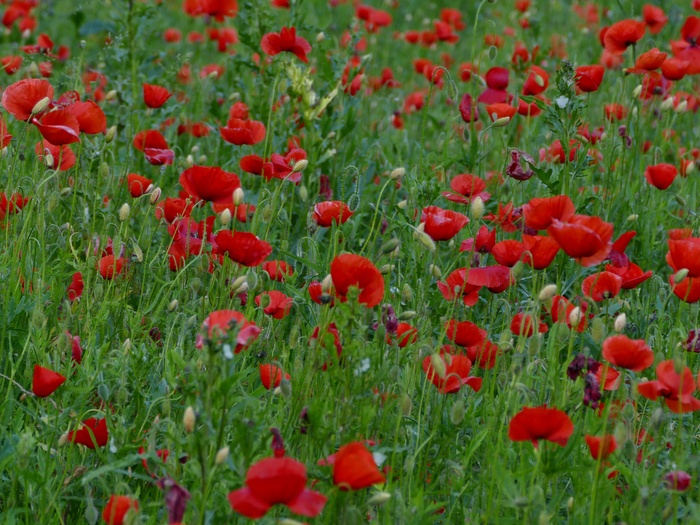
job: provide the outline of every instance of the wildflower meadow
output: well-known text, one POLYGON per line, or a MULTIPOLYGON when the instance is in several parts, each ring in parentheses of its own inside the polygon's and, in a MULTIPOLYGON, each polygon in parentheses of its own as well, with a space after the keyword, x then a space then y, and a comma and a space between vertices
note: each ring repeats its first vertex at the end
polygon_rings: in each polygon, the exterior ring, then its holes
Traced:
POLYGON ((700 0, 476 0, 0 0, 0 467, 0 524, 213 525, 258 522, 262 524, 593 524, 700 523, 700 81, 700 0))

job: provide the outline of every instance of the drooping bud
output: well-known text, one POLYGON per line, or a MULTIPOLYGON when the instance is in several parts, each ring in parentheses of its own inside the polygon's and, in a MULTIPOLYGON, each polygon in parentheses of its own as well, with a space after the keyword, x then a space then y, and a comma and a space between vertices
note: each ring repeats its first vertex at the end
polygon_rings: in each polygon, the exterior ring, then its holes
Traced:
POLYGON ((129 218, 130 211, 130 207, 128 203, 124 203, 120 208, 118 213, 120 221, 124 222, 125 221, 129 218))
POLYGON ((292 169, 292 173, 298 173, 302 171, 308 166, 309 162, 305 159, 301 159, 295 163, 292 169))
POLYGON ((382 491, 373 495, 367 502, 367 506, 381 506, 385 504, 391 498, 391 494, 387 492, 382 491))
POLYGON ((538 299, 541 303, 549 300, 553 298, 557 293, 558 289, 556 284, 548 284, 542 288, 538 295, 538 299))
POLYGON ((117 127, 118 126, 114 125, 107 129, 105 136, 105 143, 109 144, 113 141, 116 135, 117 129, 117 127))
POLYGON ((244 201, 244 190, 240 187, 235 189, 232 195, 232 200, 234 205, 237 206, 241 205, 244 201))
POLYGON ((430 359, 431 367, 432 371, 441 379, 445 379, 447 371, 445 362, 442 357, 438 354, 432 354, 430 359))
POLYGON ((569 316, 569 324, 573 327, 574 327, 578 326, 582 318, 582 314, 581 309, 580 307, 575 307, 571 312, 569 316))
POLYGON ((396 168, 390 172, 389 178, 393 180, 397 180, 402 178, 405 174, 405 168, 401 167, 397 168, 396 168))
POLYGON ((305 185, 300 185, 299 190, 299 195, 302 202, 306 202, 308 198, 308 190, 305 185))
POLYGON ((229 208, 225 208, 219 215, 219 218, 223 226, 227 226, 231 223, 232 217, 231 212, 229 208))
POLYGON ((183 422, 184 428, 187 433, 192 433, 194 430, 196 422, 196 416, 194 410, 192 406, 188 406, 185 411, 183 418, 183 422))
POLYGON ((44 97, 35 104, 32 110, 31 114, 34 115, 38 114, 44 111, 48 106, 50 102, 51 101, 49 97, 44 97))
POLYGON ((485 210, 485 206, 482 198, 478 196, 471 201, 470 207, 470 214, 473 220, 479 220, 483 217, 485 210))
POLYGON ((436 248, 436 244, 430 236, 424 232, 425 223, 421 223, 414 231, 414 239, 418 241, 422 245, 431 252, 435 252, 436 248))
POLYGON ((329 293, 333 285, 333 281, 332 277, 329 273, 321 282, 321 287, 323 292, 325 293, 329 293))
POLYGON ((614 328, 615 332, 620 333, 622 333, 625 329, 627 322, 627 317, 625 313, 622 313, 616 317, 614 323, 614 328))
POLYGON ((177 299, 173 299, 169 304, 167 310, 170 314, 171 313, 178 309, 179 303, 179 302, 177 299))
POLYGON ((217 451, 215 458, 215 465, 219 465, 226 461, 226 459, 229 457, 230 449, 228 446, 217 451))
POLYGON ((511 118, 507 116, 496 119, 491 126, 496 127, 503 127, 507 125, 511 120, 511 118))
POLYGON ((156 205, 159 200, 161 196, 162 192, 162 191, 159 187, 155 187, 150 194, 149 201, 151 205, 156 205))
POLYGON ((674 98, 669 96, 664 100, 663 101, 659 106, 662 111, 667 111, 673 108, 674 98))
POLYGON ((689 271, 690 270, 686 268, 682 268, 677 272, 676 273, 674 277, 674 284, 677 285, 681 283, 688 275, 689 271))
POLYGON ((434 277, 438 279, 442 278, 442 273, 439 267, 433 264, 432 263, 429 267, 430 272, 434 277))

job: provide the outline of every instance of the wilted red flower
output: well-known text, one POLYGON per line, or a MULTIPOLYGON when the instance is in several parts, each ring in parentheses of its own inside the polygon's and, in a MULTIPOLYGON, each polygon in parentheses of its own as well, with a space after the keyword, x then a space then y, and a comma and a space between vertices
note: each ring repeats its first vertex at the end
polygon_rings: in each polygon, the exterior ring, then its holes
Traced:
POLYGON ((588 66, 580 66, 576 68, 575 77, 577 87, 583 92, 594 92, 598 90, 603 80, 605 71, 604 66, 598 65, 592 65, 588 66))
POLYGON ((185 170, 179 177, 179 181, 184 190, 196 201, 203 200, 221 204, 232 202, 232 196, 234 191, 242 186, 238 177, 235 173, 229 173, 218 167, 193 166, 185 170))
POLYGON ((152 184, 152 180, 142 176, 138 174, 129 174, 127 177, 127 183, 130 193, 132 197, 136 198, 140 197, 146 193, 148 189, 152 184))
POLYGON ((582 291, 584 296, 588 297, 597 302, 617 296, 620 291, 622 283, 621 277, 614 273, 606 271, 595 273, 585 278, 582 284, 582 291))
POLYGON ((645 170, 644 175, 647 181, 652 185, 661 190, 667 189, 674 181, 678 173, 676 166, 669 164, 662 163, 660 164, 649 166, 645 170))
POLYGON ((616 335, 607 338, 604 342, 602 354, 605 359, 616 366, 637 372, 644 370, 653 364, 654 360, 654 355, 643 339, 637 340, 633 340, 624 335, 616 335))
POLYGON ((474 122, 478 121, 478 113, 472 97, 470 93, 465 93, 460 103, 459 108, 460 113, 463 121, 467 123, 474 122))
POLYGON ((117 275, 121 274, 126 260, 124 257, 115 258, 114 254, 110 254, 102 257, 98 262, 97 268, 101 276, 105 279, 111 280, 117 275))
POLYGON ((358 287, 360 291, 358 302, 369 308, 377 306, 382 300, 384 296, 384 278, 376 267, 370 260, 358 255, 348 253, 336 256, 330 266, 330 272, 337 296, 345 297, 351 287, 358 287))
POLYGON ((673 413, 685 413, 700 410, 700 401, 692 396, 696 388, 695 378, 688 367, 683 367, 681 375, 676 370, 676 363, 672 360, 666 360, 658 364, 656 370, 657 380, 638 383, 637 388, 640 395, 653 401, 660 397, 665 399, 666 404, 673 413))
POLYGON ((50 395, 65 382, 66 378, 61 374, 36 364, 34 368, 32 386, 32 392, 38 397, 47 397, 50 395))
POLYGON ((156 109, 162 107, 173 94, 166 88, 156 85, 144 83, 143 86, 143 95, 144 101, 147 107, 156 109))
POLYGON ((230 118, 227 123, 226 127, 220 127, 220 132, 224 141, 236 145, 254 145, 264 140, 266 132, 264 124, 260 122, 252 120, 243 120, 236 118, 230 118))
POLYGON ((467 356, 459 354, 453 355, 443 349, 438 354, 428 355, 423 360, 422 367, 428 378, 437 388, 440 393, 446 394, 457 393, 463 385, 467 385, 477 392, 481 389, 483 379, 469 375, 472 365, 472 363, 467 356), (445 374, 442 378, 433 366, 433 359, 442 360, 445 374))
POLYGON ((585 435, 585 440, 593 459, 598 460, 598 459, 605 460, 617 449, 617 444, 613 435, 606 435, 602 437, 592 436, 593 435, 585 435))
POLYGON ((228 500, 233 510, 251 519, 259 519, 266 515, 270 508, 277 504, 285 505, 291 512, 308 517, 313 517, 319 515, 325 505, 327 498, 321 494, 310 490, 306 488, 307 479, 306 468, 303 463, 287 457, 270 457, 259 461, 250 467, 245 478, 245 487, 233 491, 228 494, 228 500))
POLYGON ((54 94, 54 90, 50 83, 46 80, 40 79, 24 79, 10 85, 3 91, 1 103, 4 108, 17 119, 25 121, 29 119, 32 115, 32 111, 38 102, 48 97, 49 100, 53 99, 54 94))
POLYGON ((233 261, 247 267, 258 266, 272 253, 272 246, 251 233, 239 231, 233 232, 226 230, 221 230, 215 237, 215 246, 213 253, 222 255, 226 255, 233 261))
POLYGON ((334 222, 337 224, 344 224, 353 214, 349 207, 342 201, 327 201, 316 204, 313 211, 312 218, 320 227, 331 227, 334 222))
POLYGON ((605 48, 611 53, 616 54, 622 54, 629 46, 634 44, 640 40, 645 35, 646 25, 642 22, 630 19, 626 19, 618 22, 609 27, 605 34, 603 39, 605 48))
POLYGON ((429 206, 422 209, 421 222, 425 224, 425 233, 429 235, 434 241, 451 240, 470 220, 463 214, 449 210, 446 210, 436 206, 429 206))
POLYGON ((308 63, 307 53, 311 52, 311 46, 308 41, 301 37, 296 35, 296 29, 293 27, 283 27, 279 33, 268 33, 263 36, 260 44, 263 51, 268 55, 273 56, 286 51, 294 54, 303 62, 308 63))
POLYGON ((128 496, 118 495, 112 495, 103 510, 102 518, 105 523, 109 525, 123 525, 127 513, 132 509, 137 513, 139 508, 137 500, 128 496))
POLYGON ((450 183, 451 192, 447 191, 442 193, 444 197, 451 201, 463 204, 469 204, 472 200, 478 196, 485 202, 490 198, 490 194, 484 191, 486 187, 486 182, 478 176, 470 174, 459 174, 454 177, 450 183))
POLYGON ((549 408, 542 406, 533 408, 525 407, 511 419, 509 426, 509 438, 513 441, 531 441, 537 449, 539 440, 546 440, 562 446, 566 445, 574 430, 574 425, 566 413, 555 408, 549 408))
MULTIPOLYGON (((263 385, 267 390, 280 386, 283 376, 283 370, 276 366, 269 364, 261 364, 259 367, 260 378, 263 385)), ((289 380, 292 378, 288 373, 284 373, 285 380, 289 380)))
POLYGON ((362 442, 354 442, 343 446, 335 453, 333 467, 333 483, 342 490, 359 490, 380 483, 384 483, 386 480, 385 476, 380 472, 371 453, 362 442))
POLYGON ((80 429, 72 431, 68 433, 68 441, 86 446, 88 448, 93 449, 96 447, 104 447, 108 441, 108 431, 105 417, 99 420, 95 418, 89 418, 82 422, 80 429))
POLYGON ((605 222, 597 216, 573 215, 566 223, 555 218, 547 229, 548 234, 557 241, 560 246, 570 257, 575 259, 583 266, 590 266, 600 263, 606 259, 612 247, 613 224, 605 222))
POLYGON ((255 301, 256 306, 263 306, 264 313, 271 316, 276 319, 282 319, 288 314, 293 304, 293 299, 278 291, 274 290, 269 290, 271 291, 264 292, 256 296, 255 301))

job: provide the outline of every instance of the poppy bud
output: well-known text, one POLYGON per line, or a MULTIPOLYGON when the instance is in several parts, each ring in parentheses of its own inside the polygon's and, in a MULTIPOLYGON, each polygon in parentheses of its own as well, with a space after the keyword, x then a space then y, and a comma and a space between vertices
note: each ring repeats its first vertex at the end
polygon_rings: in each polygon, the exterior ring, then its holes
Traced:
POLYGON ((105 143, 109 144, 113 141, 116 135, 117 129, 117 127, 118 126, 114 125, 107 129, 107 130, 105 134, 105 143))
POLYGON ((409 284, 405 283, 402 288, 401 295, 402 300, 405 302, 409 302, 412 300, 413 294, 412 290, 409 284))
POLYGON ((232 197, 232 201, 235 206, 237 206, 241 205, 244 201, 244 191, 242 188, 238 187, 233 192, 232 197))
POLYGON ((321 31, 321 32, 318 33, 315 38, 316 42, 319 43, 324 40, 325 40, 326 37, 325 33, 321 31))
POLYGON ((329 293, 333 284, 333 280, 331 275, 329 273, 321 282, 321 287, 323 292, 325 293, 329 293))
POLYGON ((558 289, 556 284, 549 284, 544 286, 539 293, 538 298, 539 302, 544 302, 549 300, 553 298, 557 293, 558 289))
POLYGON ((178 309, 179 303, 179 302, 177 299, 173 299, 169 304, 167 310, 170 314, 171 313, 178 309))
POLYGON ((302 202, 306 202, 308 198, 308 190, 305 185, 301 185, 299 188, 299 195, 302 202))
POLYGON ((262 218, 265 223, 269 223, 272 218, 272 215, 273 211, 271 206, 267 205, 262 210, 262 218))
POLYGON ((58 441, 58 447, 62 447, 66 445, 69 441, 69 437, 68 439, 69 434, 67 433, 65 433, 61 435, 58 441))
POLYGON ((445 378, 447 373, 446 364, 442 357, 438 354, 431 354, 430 365, 434 373, 441 379, 445 378))
POLYGON ((48 97, 44 97, 35 104, 32 110, 31 114, 34 115, 43 112, 48 106, 50 102, 50 98, 48 97))
POLYGON ((301 159, 295 163, 292 169, 292 173, 298 173, 302 171, 308 166, 309 162, 305 159, 301 159))
POLYGON ((633 214, 629 216, 628 215, 627 221, 630 222, 635 222, 638 218, 639 217, 638 214, 633 214))
POLYGON ((29 66, 29 76, 32 77, 37 77, 40 75, 40 71, 38 66, 35 62, 31 62, 29 66))
POLYGON ((231 212, 229 208, 225 208, 219 215, 219 218, 223 226, 227 226, 230 224, 232 217, 231 212))
POLYGON ((158 186, 151 191, 149 201, 151 205, 155 205, 157 203, 161 196, 162 191, 158 186))
POLYGON ((511 273, 512 277, 515 279, 519 278, 522 274, 524 270, 525 266, 525 265, 522 261, 518 261, 512 268, 511 273))
POLYGON ((412 408, 412 400, 407 393, 402 394, 400 402, 401 406, 401 412, 403 416, 407 417, 410 415, 412 408))
POLYGON ((458 401, 450 408, 450 421, 455 425, 459 425, 463 421, 465 413, 465 409, 463 401, 458 401))
POLYGON ((402 178, 405 174, 405 168, 401 167, 397 168, 396 168, 390 172, 389 178, 393 180, 397 180, 402 178))
POLYGON ((664 100, 663 100, 659 107, 663 111, 667 111, 673 108, 673 104, 674 100, 673 97, 668 97, 664 100))
POLYGON ((399 321, 405 321, 409 320, 413 318, 417 315, 417 312, 412 310, 407 310, 399 315, 398 318, 399 321))
POLYGON ((691 162, 686 168, 686 175, 690 175, 692 173, 696 170, 696 164, 695 162, 691 162))
POLYGON ((384 243, 381 248, 381 252, 384 254, 388 254, 392 252, 399 246, 400 242, 401 241, 397 238, 392 238, 384 243))
POLYGON ((48 168, 52 168, 54 165, 54 158, 52 154, 48 152, 47 152, 44 158, 45 163, 48 168))
POLYGON ((207 156, 205 155, 200 155, 198 159, 198 164, 200 165, 204 165, 207 161, 207 156))
POLYGON ((573 497, 569 497, 569 498, 566 505, 567 511, 570 515, 573 511, 574 507, 574 499, 573 497))
POLYGON ((116 99, 117 97, 117 91, 115 90, 111 90, 106 93, 105 98, 106 101, 111 101, 116 99))
POLYGON ((633 93, 632 93, 635 98, 639 97, 643 89, 643 87, 640 83, 634 90, 633 93))
POLYGON ((677 113, 682 113, 686 111, 687 110, 688 104, 687 100, 683 100, 676 106, 675 111, 677 113))
POLYGON ((229 457, 230 449, 228 446, 221 449, 216 453, 215 460, 215 465, 219 465, 225 461, 229 457))
POLYGON ((242 289, 246 284, 247 286, 247 276, 244 275, 239 277, 232 283, 230 293, 234 294, 241 293, 242 289))
POLYGON ((143 262, 143 253, 139 245, 134 241, 133 246, 132 244, 133 250, 132 260, 135 260, 140 263, 143 262))
POLYGON ((404 199, 405 200, 400 201, 397 203, 397 207, 403 210, 407 209, 408 201, 404 199))
POLYGON ((575 307, 571 312, 569 315, 569 319, 568 320, 570 325, 574 327, 579 325, 580 322, 582 318, 582 313, 580 307, 575 307))
POLYGON ((484 216, 485 207, 482 197, 476 196, 472 201, 470 205, 470 214, 473 220, 479 220, 484 216))
POLYGON ((420 223, 420 225, 415 229, 414 234, 414 239, 416 240, 431 252, 435 252, 436 248, 436 244, 430 236, 424 232, 425 223, 420 223))
POLYGON ((627 318, 625 313, 622 313, 616 317, 614 323, 614 330, 618 333, 622 333, 624 330, 626 326, 627 322, 627 318))
POLYGON ((681 283, 688 275, 689 271, 687 268, 682 268, 675 274, 674 279, 674 284, 677 285, 681 283))
POLYGON ((384 264, 379 270, 382 275, 387 275, 391 273, 395 268, 395 265, 389 264, 384 264))
POLYGON ((686 199, 679 195, 674 195, 676 201, 677 201, 680 206, 685 207, 687 206, 687 202, 686 199))
POLYGON ((606 335, 605 330, 605 326, 603 322, 599 317, 595 317, 591 323, 591 334, 594 341, 600 344, 604 340, 606 335))
POLYGON ((492 127, 503 127, 507 125, 511 120, 511 118, 507 116, 496 119, 492 124, 492 127))
POLYGON ((385 504, 391 498, 391 494, 383 491, 382 491, 373 495, 367 502, 367 506, 380 506, 385 504))
POLYGON ((200 149, 199 146, 200 145, 194 144, 191 149, 191 153, 194 154, 198 153, 200 149))
POLYGON ((194 410, 192 406, 188 406, 185 411, 183 418, 183 423, 186 433, 193 433, 196 421, 196 416, 194 410))
POLYGON ((118 213, 120 221, 124 222, 125 221, 129 218, 130 208, 129 204, 128 203, 124 203, 120 208, 118 213))
POLYGON ((442 273, 439 267, 433 264, 432 263, 429 267, 430 272, 435 278, 439 279, 442 277, 442 273))
POLYGON ((618 448, 622 448, 622 447, 629 439, 629 432, 624 424, 618 423, 615 427, 613 434, 614 443, 616 443, 618 448))
POLYGON ((188 168, 193 167, 195 163, 193 155, 189 154, 187 156, 185 160, 185 164, 188 168))
POLYGON ((550 515, 545 511, 541 511, 538 517, 538 525, 548 525, 550 522, 550 515))

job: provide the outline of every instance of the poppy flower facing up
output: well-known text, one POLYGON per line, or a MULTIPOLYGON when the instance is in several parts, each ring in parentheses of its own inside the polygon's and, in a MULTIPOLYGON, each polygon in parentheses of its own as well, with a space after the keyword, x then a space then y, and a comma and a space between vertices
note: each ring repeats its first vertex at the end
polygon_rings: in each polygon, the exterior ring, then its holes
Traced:
POLYGON ((342 490, 358 490, 369 487, 373 485, 386 482, 386 478, 379 470, 372 454, 362 442, 354 442, 343 446, 334 454, 333 471, 333 483, 342 490))
POLYGON ((637 388, 640 395, 653 401, 663 397, 668 408, 675 413, 685 413, 700 410, 700 401, 692 396, 696 389, 695 378, 688 367, 683 367, 681 373, 676 371, 676 363, 672 360, 666 360, 658 364, 656 370, 657 380, 638 383, 637 388))
POLYGON ((125 517, 129 511, 138 512, 139 508, 137 500, 128 496, 120 495, 112 495, 102 511, 102 518, 105 523, 109 525, 123 525, 125 523, 125 517))
POLYGON ((184 190, 196 201, 202 200, 220 204, 232 202, 232 196, 234 191, 241 187, 240 180, 236 174, 227 172, 218 167, 194 166, 185 170, 180 176, 179 181, 184 190))
POLYGON ((604 341, 603 346, 602 355, 607 361, 616 366, 637 372, 644 370, 653 364, 654 360, 654 355, 652 351, 646 344, 644 340, 633 340, 624 335, 618 335, 609 337, 604 341))
POLYGON ((430 206, 422 209, 421 222, 425 224, 425 232, 435 241, 451 240, 469 221, 467 217, 461 213, 443 209, 436 206, 430 206))
POLYGON ((337 224, 344 224, 353 214, 349 207, 342 201, 328 201, 315 204, 313 211, 312 218, 319 226, 328 228, 331 227, 334 222, 337 224))
POLYGON ((562 446, 566 445, 574 430, 574 425, 566 413, 558 409, 543 406, 532 408, 526 407, 513 417, 509 425, 508 435, 511 441, 531 441, 537 449, 540 440, 545 440, 562 446))
POLYGON ((35 364, 34 369, 32 385, 32 392, 38 397, 47 397, 50 395, 65 382, 66 378, 61 374, 35 364))
POLYGON ((344 299, 351 287, 356 287, 360 290, 358 301, 367 307, 372 308, 380 304, 384 296, 384 278, 376 267, 370 260, 358 255, 348 253, 336 256, 330 266, 330 272, 337 295, 344 299))
POLYGON ((271 457, 259 461, 250 467, 245 478, 245 486, 228 494, 228 500, 233 510, 238 513, 251 519, 258 519, 264 517, 273 506, 279 504, 286 506, 293 513, 308 517, 315 517, 322 511, 327 499, 324 495, 306 488, 307 479, 306 468, 303 463, 287 457, 271 457))
POLYGON ((575 215, 567 222, 563 222, 557 219, 553 220, 551 225, 547 229, 547 233, 554 238, 568 256, 575 259, 583 266, 590 266, 598 264, 606 259, 612 247, 613 224, 605 222, 600 217, 580 215, 575 215))
POLYGON ((251 267, 260 265, 272 252, 272 246, 251 233, 239 231, 233 232, 227 230, 223 230, 215 236, 216 247, 212 253, 228 256, 231 260, 244 266, 251 267))
POLYGON ((79 429, 69 432, 67 438, 70 442, 86 446, 87 448, 94 449, 96 447, 104 447, 108 441, 108 432, 106 419, 89 418, 84 421, 79 429))
POLYGON ((453 355, 441 349, 440 354, 434 354, 426 356, 423 361, 422 367, 429 381, 433 383, 441 394, 447 394, 457 393, 466 384, 476 392, 480 391, 482 384, 482 379, 477 377, 469 376, 473 364, 468 357, 460 354, 453 355), (434 366, 435 361, 441 361, 441 371, 437 371, 434 366))
POLYGON ((220 127, 220 132, 224 141, 236 145, 254 145, 264 140, 266 132, 264 124, 260 122, 252 120, 243 120, 236 118, 230 118, 227 123, 226 127, 220 127))
POLYGON ((261 41, 261 48, 268 56, 274 56, 282 52, 289 52, 294 54, 303 62, 308 63, 307 53, 311 52, 311 46, 308 41, 301 37, 296 35, 296 29, 293 27, 283 27, 279 33, 268 33, 264 35, 261 41))
POLYGON ((144 101, 147 107, 154 109, 162 107, 173 94, 166 88, 156 85, 143 83, 143 95, 144 101))

